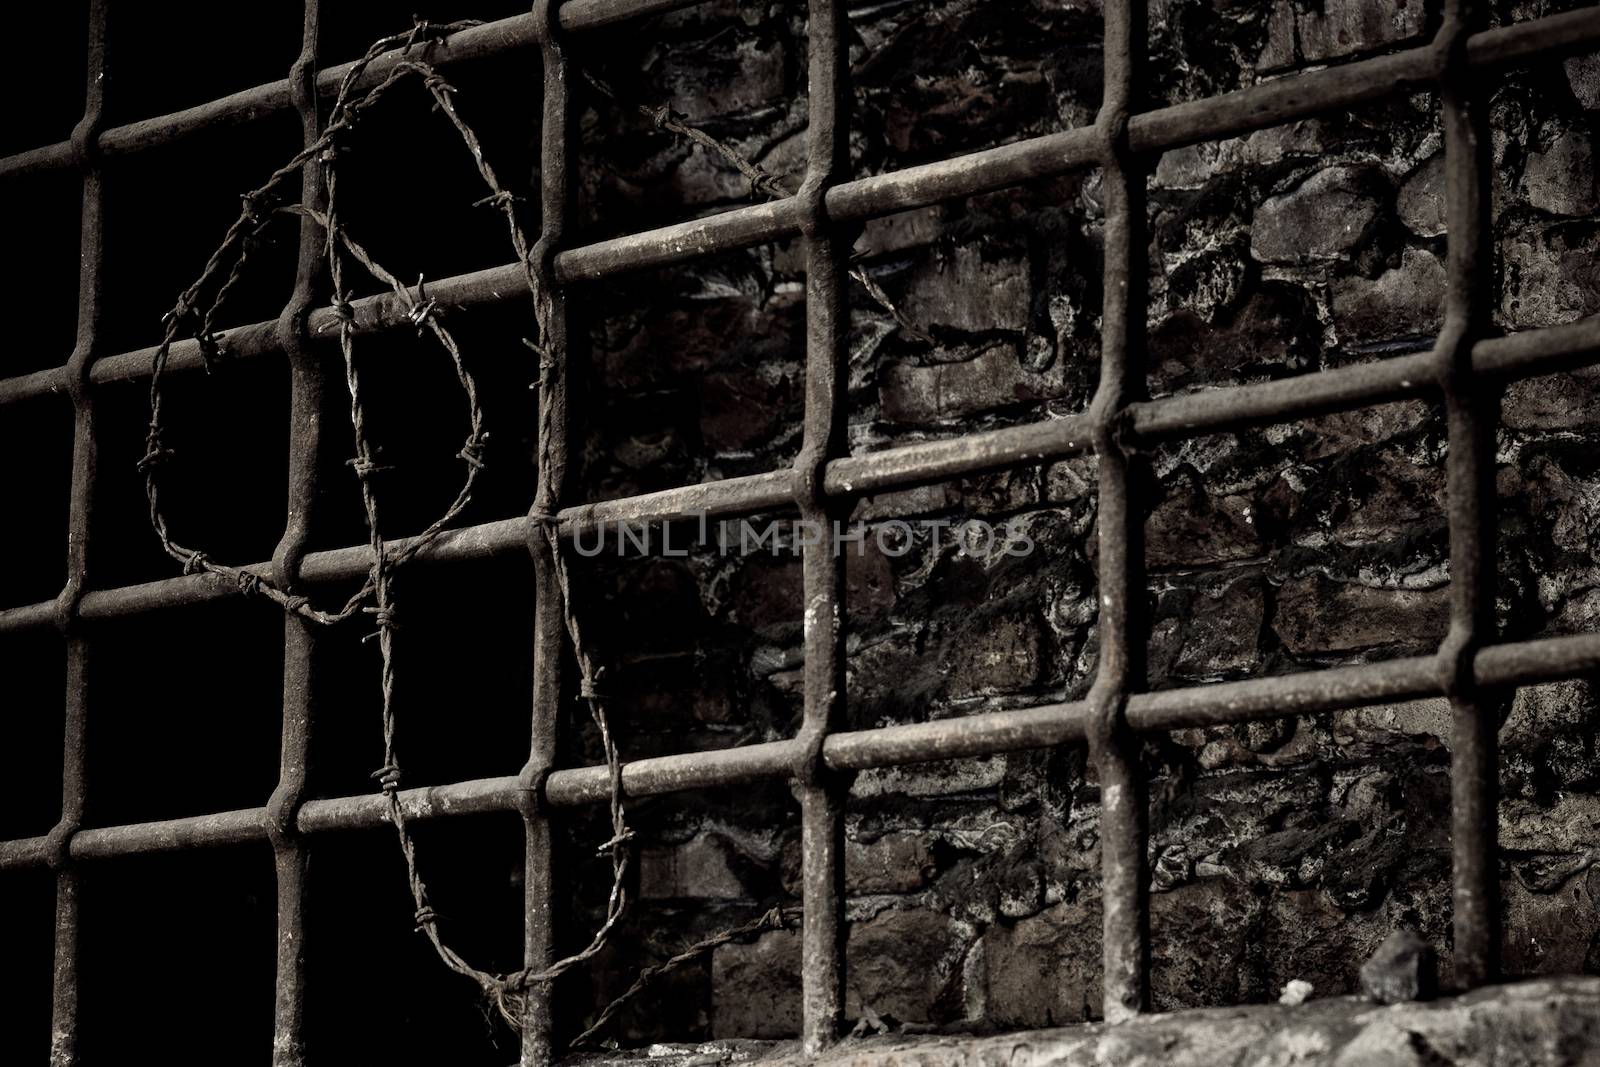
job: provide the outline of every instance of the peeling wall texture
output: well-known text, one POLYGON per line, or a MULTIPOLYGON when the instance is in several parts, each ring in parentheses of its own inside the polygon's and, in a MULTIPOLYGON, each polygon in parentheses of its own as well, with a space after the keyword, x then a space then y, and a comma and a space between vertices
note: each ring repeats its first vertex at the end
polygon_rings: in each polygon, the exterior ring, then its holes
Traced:
MULTIPOLYGON (((1270 1000, 1295 977, 1328 994, 1354 991, 1358 966, 1394 927, 1416 928, 1449 958, 1448 708, 1442 698, 1299 719, 1188 731, 1149 740, 1155 1004, 1161 1009, 1270 1000)), ((1447 628, 1442 411, 1420 400, 1183 443, 1156 453, 1148 539, 1151 681, 1158 688, 1431 652, 1447 628)), ((1438 99, 1422 91, 1359 110, 1166 154, 1151 178, 1152 287, 1147 377, 1154 396, 1276 378, 1429 348, 1445 286, 1438 99)), ((918 1023, 1038 1028, 1099 1013, 1098 785, 1081 747, 1050 751, 866 772, 855 781, 848 816, 849 1011, 918 1023)), ((1102 201, 1093 172, 894 217, 866 227, 857 261, 928 337, 915 337, 853 285, 849 436, 856 452, 1083 409, 1096 379, 1102 201)), ((1093 457, 863 500, 855 516, 1004 520, 1032 553, 917 538, 849 555, 849 722, 861 728, 1083 696, 1096 664, 1093 457)), ((804 324, 797 249, 779 245, 601 289, 592 330, 596 413, 588 425, 586 491, 606 497, 784 466, 798 449, 804 324)), ((800 713, 800 565, 793 555, 736 559, 699 551, 686 558, 602 558, 583 563, 612 668, 621 743, 629 757, 791 736, 800 713)), ((876 173, 1091 121, 1098 103, 1100 12, 1093 0, 892 1, 851 5, 857 172, 876 173)), ((1600 970, 1600 877, 1589 870, 1600 836, 1594 685, 1581 680, 1519 691, 1501 728, 1505 966, 1513 975, 1600 970)), ((1498 328, 1560 324, 1600 309, 1594 254, 1600 235, 1594 160, 1600 57, 1584 56, 1511 74, 1493 93, 1498 328)), ((1507 393, 1498 452, 1500 619, 1508 637, 1581 632, 1599 613, 1600 377, 1583 371, 1517 383, 1507 393)), ((657 959, 776 900, 797 902, 798 818, 787 787, 772 786, 638 803, 641 903, 589 990, 597 1006, 626 987, 638 959, 657 959)), ((803 27, 791 5, 720 2, 665 18, 660 30, 588 57, 621 99, 670 107, 791 182, 804 162, 803 27)), ((1416 0, 1155 0, 1151 11, 1155 107, 1424 39, 1439 13, 1416 0)), ((614 233, 750 199, 746 182, 716 159, 603 100, 585 114, 584 198, 598 226, 614 233)), ((617 1039, 791 1036, 799 1026, 798 934, 779 930, 678 972, 622 1016, 617 1039)), ((1501 22, 1548 13, 1560 5, 1499 3, 1501 22)), ((598 861, 577 899, 602 899, 598 861)))

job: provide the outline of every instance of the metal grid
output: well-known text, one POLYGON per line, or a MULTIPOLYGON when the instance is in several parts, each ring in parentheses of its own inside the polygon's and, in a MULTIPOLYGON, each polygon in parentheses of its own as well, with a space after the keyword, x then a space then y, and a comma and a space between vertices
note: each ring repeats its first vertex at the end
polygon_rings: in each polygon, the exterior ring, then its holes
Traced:
MULTIPOLYGON (((542 463, 531 514, 452 532, 417 557, 441 563, 530 550, 536 571, 535 678, 530 757, 520 775, 403 791, 400 803, 409 819, 511 809, 524 815, 527 844, 525 966, 542 968, 553 958, 550 810, 607 800, 607 768, 554 768, 562 627, 548 540, 537 534, 553 513, 564 538, 600 523, 746 513, 791 505, 813 520, 840 516, 860 495, 1094 452, 1099 460, 1100 668, 1086 701, 854 732, 834 731, 843 702, 842 557, 823 546, 805 553, 805 716, 792 740, 636 761, 623 769, 623 788, 634 797, 770 778, 792 778, 802 786, 804 1049, 815 1054, 835 1039, 843 1007, 842 812, 849 771, 1087 741, 1103 788, 1104 1013, 1117 1020, 1149 1006, 1145 801, 1134 759, 1138 733, 1287 716, 1444 694, 1453 706, 1452 785, 1456 973, 1470 986, 1496 975, 1496 705, 1512 688, 1600 669, 1600 633, 1494 644, 1492 453, 1500 387, 1508 381, 1600 361, 1600 318, 1498 338, 1487 335, 1487 155, 1481 75, 1511 63, 1600 43, 1600 10, 1589 9, 1488 30, 1472 0, 1451 0, 1432 43, 1207 99, 1134 114, 1146 34, 1145 0, 1106 0, 1104 97, 1096 124, 876 177, 848 181, 844 0, 810 0, 809 155, 803 188, 790 198, 581 247, 561 247, 572 204, 569 76, 560 45, 563 35, 691 4, 680 0, 538 0, 531 14, 462 31, 436 45, 435 61, 458 62, 535 44, 543 54, 542 233, 532 255, 564 353, 565 292, 583 281, 798 236, 806 247, 808 328, 804 441, 794 468, 599 503, 559 507, 566 488, 567 406, 560 372, 553 376, 553 416, 540 424, 542 463), (1152 693, 1144 692, 1142 512, 1130 473, 1150 444, 1423 396, 1442 396, 1448 417, 1451 628, 1435 655, 1152 693), (1275 381, 1148 401, 1143 394, 1145 174, 1163 151, 1369 102, 1409 87, 1440 89, 1448 169, 1449 286, 1444 327, 1433 351, 1275 381), (843 443, 844 257, 864 220, 1099 165, 1107 188, 1101 383, 1090 407, 1077 416, 853 456, 843 443)), ((307 835, 383 824, 385 797, 303 798, 313 691, 308 624, 286 618, 281 781, 263 807, 132 825, 83 828, 90 622, 236 596, 236 585, 202 573, 120 588, 90 589, 88 529, 97 474, 96 387, 148 376, 153 352, 101 353, 103 160, 293 108, 310 143, 319 133, 317 104, 348 68, 317 71, 318 0, 305 0, 304 46, 287 79, 143 123, 103 129, 106 0, 91 0, 87 107, 70 140, 0 160, 0 177, 77 168, 83 181, 79 318, 76 346, 65 366, 0 381, 0 405, 65 391, 75 408, 67 584, 56 600, 0 611, 0 634, 56 626, 67 643, 62 817, 48 836, 0 842, 0 870, 47 866, 55 872, 57 897, 52 1063, 76 1061, 78 866, 97 859, 267 839, 277 856, 278 938, 274 1064, 302 1063, 304 872, 307 835)), ((296 288, 280 318, 222 334, 226 359, 286 355, 292 382, 288 523, 272 560, 253 568, 291 590, 362 575, 366 547, 306 553, 308 505, 315 495, 323 381, 307 340, 335 314, 313 303, 320 230, 304 221, 296 288)), ((428 297, 459 309, 511 298, 521 266, 512 264, 431 284, 428 297)), ((548 990, 535 988, 525 1021, 522 1063, 547 1065, 554 1055, 548 990)), ((404 304, 388 295, 356 304, 357 329, 370 333, 408 324, 404 304)), ((169 373, 203 366, 196 344, 174 346, 169 373)), ((322 202, 314 167, 301 190, 307 204, 322 202)))

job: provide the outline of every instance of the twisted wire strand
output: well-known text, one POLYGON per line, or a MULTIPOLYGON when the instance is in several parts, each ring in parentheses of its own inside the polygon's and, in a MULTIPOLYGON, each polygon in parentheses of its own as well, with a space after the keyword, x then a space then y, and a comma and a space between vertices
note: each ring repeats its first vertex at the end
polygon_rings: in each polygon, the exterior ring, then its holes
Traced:
MULTIPOLYGON (((518 198, 502 186, 474 130, 455 106, 456 89, 424 58, 411 58, 411 49, 478 23, 474 20, 437 25, 419 21, 410 30, 378 39, 342 79, 323 133, 242 198, 242 209, 201 271, 164 318, 163 337, 153 360, 147 452, 138 465, 145 478, 150 520, 164 550, 190 573, 211 572, 320 625, 335 625, 362 613, 374 616, 381 663, 383 765, 373 774, 384 794, 404 862, 415 925, 449 969, 475 982, 513 1028, 518 1027, 527 991, 595 957, 604 947, 629 906, 625 885, 633 836, 626 819, 620 753, 612 733, 600 684, 603 673, 585 646, 572 595, 572 582, 554 516, 537 517, 551 546, 565 627, 580 674, 580 691, 600 740, 608 772, 611 836, 598 850, 610 858, 612 881, 603 918, 584 947, 544 968, 497 973, 476 968, 444 940, 418 861, 417 849, 399 793, 404 775, 397 754, 395 631, 398 625, 393 583, 399 567, 438 538, 470 503, 488 437, 477 387, 458 344, 420 280, 413 291, 344 228, 337 211, 338 162, 360 117, 403 80, 419 79, 463 141, 490 193, 476 203, 500 210, 534 304, 541 379, 556 366, 548 323, 552 297, 539 282, 530 244, 517 216, 518 198), (175 540, 160 502, 158 468, 174 454, 164 444, 162 379, 173 344, 189 329, 208 371, 222 353, 215 326, 220 311, 244 278, 253 245, 275 219, 288 215, 309 216, 322 225, 356 452, 354 460, 373 560, 363 585, 338 608, 320 608, 249 569, 222 563, 175 540), (458 456, 467 467, 454 500, 421 532, 396 549, 382 536, 379 500, 372 475, 381 470, 370 438, 355 345, 355 318, 345 279, 347 259, 390 289, 420 333, 429 333, 448 355, 466 401, 469 432, 458 456), (273 195, 287 178, 310 164, 322 167, 328 195, 324 213, 298 204, 272 204, 273 195), (383 78, 359 96, 356 88, 373 61, 398 47, 401 53, 383 78)), ((573 1043, 589 1042, 647 983, 725 944, 790 924, 776 907, 758 918, 706 938, 666 961, 643 969, 628 990, 608 1005, 573 1043)), ((686 137, 720 156, 750 180, 753 190, 775 198, 792 194, 783 181, 665 109, 640 109, 661 128, 686 137)), ((863 271, 851 273, 908 333, 927 338, 863 271)), ((541 419, 551 416, 549 391, 541 390, 541 419)))
POLYGON ((649 983, 713 951, 719 947, 772 930, 795 926, 795 918, 776 906, 755 919, 721 931, 695 943, 661 963, 643 968, 627 990, 608 1004, 591 1025, 572 1042, 572 1047, 579 1047, 592 1041, 596 1035, 608 1025, 618 1011, 647 987, 649 983))
MULTIPOLYGON (((306 597, 293 595, 258 573, 210 559, 206 554, 175 540, 160 501, 158 470, 175 453, 164 444, 163 378, 173 344, 185 331, 185 324, 193 321, 192 335, 208 368, 221 353, 213 328, 216 317, 241 278, 249 252, 249 238, 260 234, 266 224, 258 210, 288 178, 313 161, 328 167, 339 151, 338 141, 352 130, 359 116, 373 106, 403 79, 418 73, 413 64, 395 68, 359 99, 350 100, 352 89, 373 60, 396 45, 446 35, 476 22, 432 26, 420 22, 410 33, 381 38, 345 76, 332 114, 321 136, 272 173, 263 184, 242 197, 242 209, 194 281, 180 295, 173 308, 163 317, 163 336, 153 359, 150 389, 150 413, 145 454, 138 466, 144 475, 150 522, 165 553, 184 565, 186 573, 207 572, 235 581, 245 592, 267 598, 287 611, 324 625, 337 624, 361 612, 376 592, 371 576, 339 609, 316 608, 306 597), (215 280, 225 268, 228 274, 219 286, 215 280)), ((404 554, 408 558, 425 546, 425 542, 408 547, 404 554)))
POLYGON ((324 132, 244 197, 242 210, 202 269, 164 319, 163 337, 153 360, 147 452, 138 465, 145 478, 150 520, 164 550, 190 573, 208 572, 237 582, 241 589, 319 624, 332 625, 362 613, 374 615, 381 662, 383 765, 376 773, 401 847, 416 924, 448 968, 474 981, 514 1028, 520 1019, 522 998, 530 985, 549 981, 592 957, 602 949, 628 906, 625 885, 632 833, 626 822, 621 779, 622 763, 597 686, 601 672, 586 649, 573 604, 570 579, 553 518, 543 524, 553 548, 566 627, 581 674, 581 690, 604 749, 611 788, 611 837, 600 849, 610 854, 613 876, 604 918, 585 947, 545 968, 500 974, 476 968, 444 940, 418 863, 417 850, 399 794, 403 774, 396 749, 394 633, 397 621, 393 583, 398 567, 436 539, 466 509, 481 469, 487 434, 477 386, 457 343, 419 281, 415 294, 346 231, 337 213, 338 160, 348 149, 342 142, 362 115, 404 79, 418 78, 462 138, 491 194, 482 201, 501 209, 535 306, 542 371, 549 368, 547 320, 551 298, 538 284, 526 236, 516 216, 517 198, 501 185, 476 135, 454 105, 455 90, 427 61, 408 56, 411 48, 477 22, 434 25, 419 21, 409 32, 387 36, 374 43, 341 82, 324 132), (190 327, 208 368, 221 351, 213 328, 217 315, 244 276, 252 242, 276 216, 308 215, 324 226, 328 267, 348 390, 358 475, 373 561, 363 586, 339 608, 321 609, 251 570, 222 563, 174 539, 161 503, 157 470, 173 453, 164 444, 162 377, 173 345, 190 327), (390 288, 420 332, 428 331, 448 354, 467 403, 469 434, 458 456, 467 466, 461 485, 450 505, 420 533, 397 550, 383 537, 378 496, 370 475, 380 469, 370 437, 355 350, 355 319, 344 277, 348 259, 390 288), (325 213, 299 205, 280 205, 263 214, 261 208, 288 177, 309 164, 322 167, 328 196, 325 213), (357 84, 374 59, 398 46, 402 56, 376 85, 357 97, 357 84))

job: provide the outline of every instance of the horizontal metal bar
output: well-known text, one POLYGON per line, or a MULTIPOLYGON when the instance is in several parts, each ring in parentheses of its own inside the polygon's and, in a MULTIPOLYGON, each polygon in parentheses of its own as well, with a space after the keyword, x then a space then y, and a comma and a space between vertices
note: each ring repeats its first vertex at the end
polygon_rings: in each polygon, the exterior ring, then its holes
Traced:
MULTIPOLYGON (((1134 117, 1129 126, 1130 145, 1136 152, 1166 150, 1239 135, 1324 112, 1348 108, 1390 97, 1410 87, 1435 87, 1444 57, 1431 43, 1406 51, 1287 77, 1231 93, 1193 101, 1134 117)), ((1475 71, 1513 64, 1533 57, 1580 51, 1600 38, 1600 10, 1592 7, 1487 30, 1468 38, 1467 63, 1475 71)))
MULTIPOLYGON (((1442 692, 1434 657, 1410 658, 1131 695, 1126 713, 1129 725, 1142 733, 1281 718, 1435 696, 1442 692)), ((1046 747, 1083 739, 1087 705, 1071 702, 829 735, 823 750, 830 768, 859 770, 1046 747)), ((631 799, 788 776, 794 772, 801 742, 788 740, 644 759, 624 765, 623 791, 631 799)), ((266 840, 265 809, 247 809, 166 821, 81 830, 70 845, 73 858, 98 859, 266 840)), ((1473 673, 1479 686, 1502 687, 1551 682, 1600 670, 1600 634, 1582 634, 1492 645, 1477 652, 1473 673)), ((427 819, 516 810, 518 778, 500 777, 402 791, 400 796, 407 818, 427 819)), ((299 811, 298 828, 305 833, 361 830, 387 822, 386 799, 380 794, 307 801, 299 811)), ((544 801, 556 808, 606 802, 610 795, 606 767, 554 770, 546 781, 544 801)), ((48 858, 46 837, 0 841, 0 870, 42 866, 48 858)))
MULTIPOLYGON (((1358 62, 1136 117, 1129 130, 1136 151, 1167 149, 1304 117, 1308 107, 1325 110, 1369 101, 1437 75, 1436 59, 1424 48, 1358 62)), ((176 112, 104 130, 98 144, 106 156, 127 155, 171 143, 205 130, 251 122, 291 109, 288 81, 280 79, 176 112)), ((1594 9, 1584 9, 1490 30, 1470 38, 1467 58, 1474 68, 1508 65, 1553 50, 1578 51, 1600 37, 1594 9)), ((441 65, 460 63, 539 44, 534 17, 521 15, 464 30, 440 41, 434 61, 441 65)), ((595 29, 635 18, 691 6, 700 0, 568 0, 560 9, 561 26, 569 30, 595 29)), ((0 158, 0 179, 72 167, 75 157, 69 140, 0 158)), ((1060 172, 1043 159, 1054 148, 1067 147, 1052 140, 1073 135, 1062 134, 1025 143, 1033 148, 1023 151, 996 150, 995 162, 1014 155, 1020 180, 1060 172), (1047 169, 1024 173, 1041 165, 1047 169)), ((886 204, 920 180, 913 177, 874 188, 861 204, 886 204)), ((973 191, 952 167, 929 171, 928 178, 950 183, 951 191, 940 198, 969 195, 973 191)), ((354 64, 343 64, 318 73, 318 91, 330 95, 354 64)), ((370 68, 362 84, 379 81, 393 64, 394 58, 379 58, 370 68)), ((869 215, 896 208, 867 208, 869 215)))
POLYGON ((179 851, 200 847, 226 846, 266 840, 267 834, 264 808, 220 812, 187 818, 121 826, 83 829, 74 834, 69 847, 73 859, 102 859, 126 855, 179 851))
MULTIPOLYGON (((1434 394, 1438 384, 1428 351, 1272 381, 1203 391, 1132 404, 1133 434, 1142 441, 1152 442, 1265 425, 1434 394)), ((1472 351, 1472 371, 1482 377, 1504 381, 1558 372, 1600 361, 1600 315, 1566 325, 1542 328, 1475 342, 1472 351)))
MULTIPOLYGON (((629 797, 641 797, 789 777, 801 752, 801 742, 792 739, 731 748, 643 759, 623 765, 623 791, 629 797)), ((546 784, 545 799, 554 807, 572 807, 605 802, 610 797, 608 771, 604 766, 552 770, 546 784)))
MULTIPOLYGON (((163 146, 204 131, 249 123, 294 109, 287 79, 257 86, 171 113, 104 130, 97 143, 104 157, 124 156, 163 146)), ((515 49, 535 46, 540 42, 537 21, 532 15, 521 15, 469 28, 438 40, 429 59, 438 66, 450 65, 497 55, 515 49)), ((568 0, 559 7, 560 25, 570 31, 595 29, 631 19, 693 6, 701 0, 568 0)), ((74 149, 69 140, 0 158, 0 179, 69 168, 75 165, 74 149)), ((357 83, 362 89, 374 85, 391 72, 401 53, 397 50, 375 60, 357 83)), ((317 87, 321 95, 332 96, 355 63, 347 63, 318 72, 317 87)))
MULTIPOLYGON (((407 819, 427 819, 515 810, 519 782, 516 776, 510 776, 430 787, 404 790, 401 795, 402 808, 407 819)), ((306 801, 298 811, 297 825, 302 834, 365 828, 387 824, 389 817, 388 799, 382 793, 358 796, 306 801)))
POLYGON ((11 633, 50 628, 58 624, 60 617, 57 601, 51 600, 0 610, 0 635, 11 633))
POLYGON ((0 380, 0 405, 28 400, 49 395, 65 395, 69 387, 70 376, 67 366, 58 366, 0 380))
POLYGON ((972 474, 988 473, 1081 453, 1089 450, 1088 421, 1078 414, 1016 426, 965 434, 955 438, 919 442, 829 461, 822 484, 827 495, 846 497, 920 485, 972 474))
MULTIPOLYGON (((1423 83, 1436 72, 1437 55, 1427 47, 1297 75, 1243 90, 1134 116, 1129 133, 1135 149, 1153 153, 1211 138, 1229 136, 1378 99, 1400 84, 1423 83)), ((826 194, 830 218, 858 221, 1007 187, 1030 179, 1061 174, 1097 164, 1098 140, 1092 128, 1080 128, 835 186, 826 194)), ((800 225, 799 204, 786 198, 564 251, 556 259, 557 278, 563 283, 594 280, 628 271, 673 264, 794 236, 800 225)), ((1512 63, 1549 49, 1575 50, 1600 41, 1600 8, 1590 8, 1487 31, 1470 39, 1469 59, 1476 66, 1512 63)), ((521 267, 510 264, 431 282, 426 295, 443 307, 464 309, 524 298, 521 267)), ((218 335, 225 358, 253 358, 277 351, 275 322, 242 326, 218 335)), ((384 331, 410 324, 406 304, 389 294, 356 302, 358 331, 384 331)), ((65 370, 56 369, 0 380, 0 405, 62 390, 66 387, 65 370)), ((155 349, 144 349, 98 360, 91 378, 96 384, 145 378, 150 372, 155 349)), ((170 372, 198 370, 204 366, 197 344, 189 340, 172 346, 170 372)), ((311 331, 332 336, 337 319, 329 307, 312 315, 311 331)))
MULTIPOLYGON (((1133 436, 1147 442, 1228 431, 1432 394, 1437 387, 1424 353, 1328 370, 1292 378, 1185 394, 1131 405, 1133 436)), ((828 495, 849 496, 902 488, 1053 460, 1085 452, 1090 446, 1084 417, 1076 415, 937 441, 918 442, 829 462, 823 486, 828 495)), ((704 514, 713 517, 792 507, 792 474, 784 470, 665 490, 626 498, 566 508, 559 513, 561 534, 569 538, 607 524, 662 521, 704 514)), ((1503 380, 1556 372, 1600 361, 1600 315, 1579 322, 1480 341, 1473 348, 1474 372, 1503 380)), ((83 619, 104 619, 215 601, 237 594, 236 585, 209 573, 178 576, 142 584, 87 592, 79 605, 83 619)), ((525 550, 526 518, 521 516, 449 532, 415 557, 418 561, 446 562, 482 559, 525 550)), ((360 578, 370 566, 368 546, 354 546, 307 555, 301 573, 304 581, 316 584, 360 578)), ((57 618, 54 600, 0 610, 0 634, 51 627, 57 618)), ((267 574, 266 562, 251 568, 267 574)))

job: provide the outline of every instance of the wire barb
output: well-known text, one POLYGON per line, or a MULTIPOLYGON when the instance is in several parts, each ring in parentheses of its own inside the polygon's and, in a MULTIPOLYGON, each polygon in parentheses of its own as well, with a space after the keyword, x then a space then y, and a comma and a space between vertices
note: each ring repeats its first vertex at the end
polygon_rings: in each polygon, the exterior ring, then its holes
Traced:
POLYGON ((344 462, 352 468, 358 479, 365 483, 380 473, 395 469, 391 466, 378 464, 373 459, 363 456, 357 456, 344 462))
POLYGON ((402 770, 398 765, 388 764, 369 775, 374 779, 378 781, 382 790, 385 794, 392 795, 400 789, 402 778, 402 770))
POLYGON ((250 597, 260 596, 263 592, 262 585, 263 580, 259 574, 241 568, 236 578, 241 594, 250 597))
POLYGON ((484 452, 487 445, 489 436, 487 432, 479 432, 469 436, 456 456, 476 471, 485 467, 484 452))
MULTIPOLYGON (((455 108, 456 89, 421 57, 411 55, 477 22, 434 24, 416 17, 409 31, 382 38, 343 76, 322 133, 241 200, 241 211, 198 276, 162 318, 164 334, 153 361, 150 386, 150 421, 145 454, 137 466, 145 478, 151 523, 164 549, 190 573, 209 571, 234 579, 243 595, 269 598, 287 613, 327 626, 361 613, 375 616, 380 653, 384 763, 373 775, 387 801, 389 818, 397 834, 413 903, 414 930, 426 935, 441 960, 452 970, 474 981, 514 1028, 519 1026, 528 991, 593 958, 605 945, 628 907, 626 887, 634 835, 626 820, 620 753, 612 735, 599 682, 603 675, 584 644, 560 539, 558 515, 537 505, 529 518, 548 540, 557 580, 566 634, 579 668, 579 698, 585 701, 605 755, 610 784, 611 834, 598 850, 611 857, 612 881, 603 920, 584 947, 542 969, 497 974, 477 969, 441 939, 399 793, 403 774, 396 753, 395 577, 398 569, 440 537, 467 508, 485 461, 488 437, 476 381, 420 276, 413 292, 351 236, 338 214, 338 169, 362 116, 396 84, 417 77, 462 140, 489 191, 477 204, 500 209, 535 307, 537 335, 523 342, 538 355, 539 384, 550 382, 561 366, 549 322, 555 300, 542 282, 550 264, 535 262, 535 251, 517 220, 517 197, 501 184, 475 133, 455 108), (368 578, 341 608, 324 611, 259 574, 215 563, 199 550, 183 548, 171 538, 155 471, 173 452, 163 446, 163 376, 174 344, 187 331, 207 368, 223 353, 214 324, 220 309, 243 278, 253 242, 273 220, 291 215, 312 218, 326 231, 325 259, 331 285, 330 304, 344 361, 356 455, 349 461, 360 487, 371 552, 368 578), (428 527, 397 549, 382 536, 374 475, 391 468, 377 464, 367 425, 367 402, 355 354, 356 315, 344 271, 351 260, 388 288, 420 335, 432 335, 449 359, 467 403, 468 434, 457 456, 467 467, 456 497, 428 527), (305 204, 268 208, 281 184, 306 166, 320 168, 327 193, 323 212, 305 204), (356 91, 375 59, 391 53, 384 75, 364 92, 356 91)), ((715 149, 718 143, 688 127, 668 109, 659 110, 662 125, 715 149)), ((773 195, 786 195, 777 179, 751 170, 753 187, 773 195)), ((726 941, 756 928, 748 925, 716 936, 726 941)), ((541 396, 541 424, 549 416, 550 390, 541 396)))

